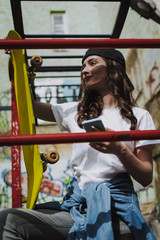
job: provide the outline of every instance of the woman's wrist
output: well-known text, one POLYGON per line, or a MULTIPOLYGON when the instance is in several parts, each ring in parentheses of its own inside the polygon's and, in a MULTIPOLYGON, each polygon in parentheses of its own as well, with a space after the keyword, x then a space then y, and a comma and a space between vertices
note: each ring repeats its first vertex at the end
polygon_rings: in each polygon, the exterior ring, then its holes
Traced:
POLYGON ((128 149, 122 142, 118 142, 118 146, 117 150, 119 151, 116 151, 116 156, 119 158, 123 157, 128 153, 128 149))

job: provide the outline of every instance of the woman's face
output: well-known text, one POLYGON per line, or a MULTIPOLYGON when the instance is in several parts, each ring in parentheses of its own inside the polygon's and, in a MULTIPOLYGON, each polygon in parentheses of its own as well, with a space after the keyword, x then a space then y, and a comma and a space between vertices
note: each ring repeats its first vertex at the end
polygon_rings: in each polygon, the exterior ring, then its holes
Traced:
POLYGON ((95 55, 90 55, 92 56, 88 56, 83 63, 81 73, 82 80, 84 81, 85 85, 88 90, 97 90, 97 91, 106 89, 107 77, 107 70, 106 66, 107 66, 105 61, 102 57, 95 55))

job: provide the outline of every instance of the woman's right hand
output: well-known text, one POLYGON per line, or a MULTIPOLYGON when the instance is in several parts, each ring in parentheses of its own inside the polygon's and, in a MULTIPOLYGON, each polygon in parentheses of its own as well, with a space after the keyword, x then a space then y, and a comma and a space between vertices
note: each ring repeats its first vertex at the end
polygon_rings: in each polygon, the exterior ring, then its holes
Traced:
MULTIPOLYGON (((11 54, 11 50, 9 49, 4 49, 5 54, 11 54)), ((7 35, 6 37, 3 39, 7 39, 7 35)))

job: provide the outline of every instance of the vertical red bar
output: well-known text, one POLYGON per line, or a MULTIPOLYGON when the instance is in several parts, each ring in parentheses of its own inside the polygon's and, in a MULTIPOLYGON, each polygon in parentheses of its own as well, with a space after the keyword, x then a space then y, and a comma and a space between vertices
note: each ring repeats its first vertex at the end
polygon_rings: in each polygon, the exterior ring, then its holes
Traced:
MULTIPOLYGON (((12 208, 22 207, 21 198, 21 147, 19 146, 12 146, 11 151, 12 169, 12 208)), ((11 112, 11 131, 12 135, 16 135, 20 134, 19 120, 18 117, 16 100, 14 84, 14 80, 13 69, 11 62, 10 61, 9 69, 11 84, 11 107, 12 105, 11 112)))

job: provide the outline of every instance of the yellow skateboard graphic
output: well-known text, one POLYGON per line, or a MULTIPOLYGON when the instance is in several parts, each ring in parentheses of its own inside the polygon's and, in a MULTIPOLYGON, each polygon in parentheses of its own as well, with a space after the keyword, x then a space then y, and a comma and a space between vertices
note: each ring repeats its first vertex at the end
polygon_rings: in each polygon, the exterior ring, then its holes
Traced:
MULTIPOLYGON (((12 49, 11 54, 12 62, 14 70, 14 81, 16 97, 18 113, 20 125, 20 134, 36 134, 35 124, 33 110, 31 97, 28 78, 27 71, 25 56, 25 49, 12 49)), ((27 146, 23 146, 23 153, 26 169, 28 176, 28 192, 26 208, 32 209, 34 206, 37 199, 42 179, 43 172, 43 168, 39 150, 39 147, 36 145, 29 145, 27 146)), ((21 39, 20 35, 15 31, 10 31, 8 34, 7 39, 21 39)))

